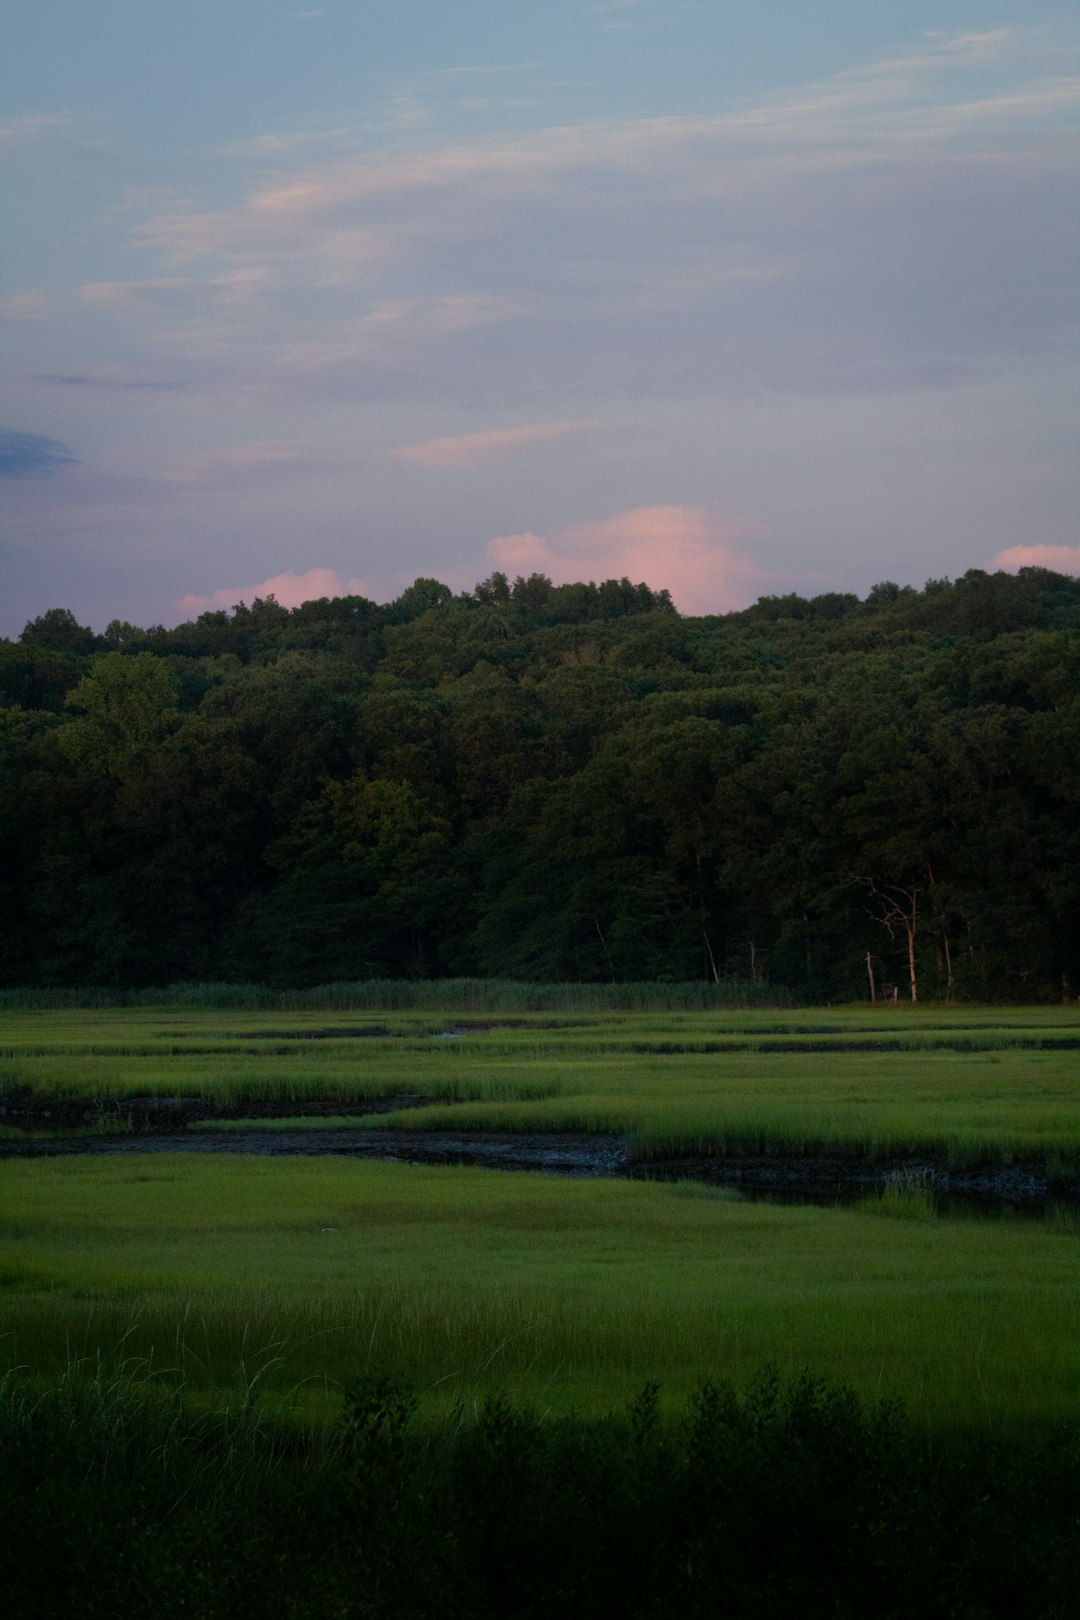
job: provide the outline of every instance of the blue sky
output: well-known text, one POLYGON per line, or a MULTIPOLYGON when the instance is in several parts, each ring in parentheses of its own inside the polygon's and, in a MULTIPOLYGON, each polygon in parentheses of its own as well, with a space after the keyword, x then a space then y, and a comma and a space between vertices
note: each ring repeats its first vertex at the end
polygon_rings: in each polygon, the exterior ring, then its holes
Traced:
POLYGON ((386 600, 421 573, 465 589, 496 567, 565 579, 626 573, 669 588, 686 611, 726 610, 767 591, 850 590, 1032 561, 1080 572, 1076 529, 1078 22, 1072 7, 1051 4, 703 3, 669 0, 277 5, 9 0, 0 156, 11 234, 0 305, 6 367, 0 387, 1 633, 55 604, 100 627, 111 617, 165 623, 272 588, 284 602, 353 588, 386 600))

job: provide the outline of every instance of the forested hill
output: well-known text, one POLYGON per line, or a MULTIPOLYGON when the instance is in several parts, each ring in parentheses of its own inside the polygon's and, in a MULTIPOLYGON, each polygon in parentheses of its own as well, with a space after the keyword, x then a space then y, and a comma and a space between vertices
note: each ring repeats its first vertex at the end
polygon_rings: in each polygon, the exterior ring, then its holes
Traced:
POLYGON ((878 992, 938 996, 1054 999, 1080 991, 1080 579, 1029 569, 855 595, 766 598, 740 614, 680 617, 666 595, 623 581, 556 587, 540 575, 511 584, 497 573, 466 596, 423 579, 386 607, 352 596, 286 610, 269 598, 165 631, 115 622, 99 637, 56 608, 0 646, 2 983, 150 985, 203 978, 295 985, 378 976, 476 976, 581 980, 767 978, 812 999, 868 996, 868 959, 878 992))

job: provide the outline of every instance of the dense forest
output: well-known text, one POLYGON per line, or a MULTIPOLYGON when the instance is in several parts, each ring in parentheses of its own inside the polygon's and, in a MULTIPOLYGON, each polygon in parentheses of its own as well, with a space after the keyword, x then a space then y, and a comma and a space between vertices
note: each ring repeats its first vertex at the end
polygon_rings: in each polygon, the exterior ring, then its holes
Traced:
POLYGON ((539 980, 748 979, 784 984, 805 999, 918 998, 1060 999, 1080 990, 1080 580, 1029 567, 1015 576, 974 572, 918 590, 882 583, 867 596, 766 597, 742 613, 681 617, 666 594, 624 581, 567 585, 495 574, 464 596, 423 578, 386 606, 352 596, 285 609, 269 597, 168 629, 114 622, 99 636, 55 608, 0 645, 0 982, 9 985, 154 985, 212 978, 297 986, 357 978, 470 975, 539 980))

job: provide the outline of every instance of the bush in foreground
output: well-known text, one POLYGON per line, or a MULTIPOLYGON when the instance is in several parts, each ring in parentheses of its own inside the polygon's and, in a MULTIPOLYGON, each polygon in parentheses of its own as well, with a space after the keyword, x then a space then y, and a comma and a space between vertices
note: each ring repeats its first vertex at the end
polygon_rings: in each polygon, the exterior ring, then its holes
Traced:
POLYGON ((867 1409, 850 1391, 806 1377, 786 1384, 767 1371, 745 1395, 712 1383, 702 1386, 678 1421, 661 1416, 656 1386, 647 1386, 628 1411, 605 1418, 545 1420, 497 1399, 434 1429, 416 1420, 411 1399, 390 1379, 363 1380, 347 1392, 342 1422, 333 1430, 312 1432, 269 1421, 254 1408, 200 1414, 178 1395, 151 1397, 130 1382, 68 1380, 42 1395, 7 1386, 0 1408, 1 1589, 10 1620, 83 1615, 233 1617, 474 1617, 713 1616, 844 1620, 1002 1616, 1065 1620, 1080 1599, 1080 1447, 1075 1430, 1003 1446, 981 1437, 934 1445, 890 1403, 867 1409))

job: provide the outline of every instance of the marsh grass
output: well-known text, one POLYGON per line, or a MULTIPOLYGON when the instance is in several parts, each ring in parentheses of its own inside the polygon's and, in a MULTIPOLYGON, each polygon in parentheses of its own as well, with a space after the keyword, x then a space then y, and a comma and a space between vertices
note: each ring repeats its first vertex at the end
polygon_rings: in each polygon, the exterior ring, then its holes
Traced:
MULTIPOLYGON (((899 1177, 855 1209, 762 1205, 701 1183, 572 1180, 326 1158, 120 1155, 4 1163, 0 1171, 0 1396, 0 1564, 11 1616, 351 1614, 473 1616, 733 1614, 1027 1616, 1058 1620, 1078 1607, 1074 1554, 1080 1325, 1075 1209, 1060 1207, 1043 1222, 934 1220, 931 1181, 899 1177), (837 1567, 825 1608, 821 1550, 837 1567), (903 1398, 909 1420, 878 1401, 903 1398)), ((639 1159, 738 1152, 934 1153, 956 1164, 1036 1159, 1064 1180, 1077 1172, 1075 1009, 686 1010, 674 1004, 618 1012, 586 1004, 493 1005, 500 988, 464 983, 452 1008, 382 1000, 365 1011, 345 985, 285 1000, 248 987, 186 987, 166 1006, 34 1008, 9 1000, 0 1020, 0 1103, 87 1103, 86 1130, 136 1118, 131 1099, 204 1097, 224 1110, 286 1106, 291 1118, 206 1121, 201 1127, 617 1131, 639 1159), (434 1101, 390 1114, 328 1117, 305 1110, 410 1095, 434 1101)))
POLYGON ((1045 1219, 1047 1226, 1051 1231, 1067 1237, 1080 1237, 1080 1210, 1075 1205, 1055 1204, 1048 1209, 1045 1219))
POLYGON ((0 989, 0 1011, 166 1007, 202 1010, 397 1011, 412 1010, 472 1013, 526 1013, 544 1011, 704 1011, 720 1008, 789 1008, 796 1004, 788 989, 736 978, 713 982, 543 983, 461 978, 438 980, 378 979, 330 983, 303 990, 276 990, 257 984, 193 983, 130 990, 95 987, 35 987, 0 989))
POLYGON ((765 1011, 582 1013, 555 1022, 536 1013, 470 1027, 464 1010, 442 1017, 415 1010, 327 1019, 322 1011, 246 1012, 173 1007, 4 1013, 0 1021, 0 1108, 16 1109, 35 1098, 76 1109, 80 1098, 116 1119, 131 1098, 199 1098, 230 1113, 274 1107, 293 1114, 420 1094, 436 1106, 386 1115, 377 1122, 386 1128, 619 1132, 641 1158, 709 1153, 818 1153, 836 1150, 881 1158, 930 1152, 957 1165, 1034 1158, 1075 1169, 1080 1149, 1075 1099, 1077 1055, 1061 1045, 1080 1038, 1080 1019, 1071 1009, 802 1010, 788 1021, 765 1011), (955 1049, 970 1037, 979 1049, 955 1049))
POLYGON ((1043 1428, 1007 1442, 955 1434, 949 1447, 908 1423, 900 1406, 803 1372, 788 1378, 767 1365, 743 1383, 699 1379, 686 1400, 665 1412, 655 1381, 593 1416, 553 1417, 500 1391, 431 1423, 398 1373, 352 1375, 324 1423, 302 1427, 267 1414, 250 1387, 235 1404, 209 1408, 183 1384, 163 1392, 135 1362, 116 1373, 69 1367, 47 1391, 10 1380, 1 1388, 0 1577, 10 1620, 103 1613, 117 1620, 178 1615, 217 1620, 269 1614, 411 1620, 420 1614, 467 1620, 591 1620, 600 1612, 651 1620, 706 1614, 810 1620, 849 1615, 952 1616, 954 1620, 1062 1620, 1078 1593, 1072 1541, 1080 1461, 1074 1435, 1043 1428))
POLYGON ((868 1394, 885 1388, 905 1397, 921 1422, 1007 1426, 1075 1413, 1080 1307, 1071 1245, 1029 1223, 888 1220, 857 1210, 750 1204, 659 1183, 586 1181, 326 1159, 206 1157, 25 1161, 7 1166, 0 1194, 0 1279, 4 1308, 0 1357, 52 1379, 72 1359, 136 1357, 167 1384, 173 1375, 212 1392, 242 1363, 259 1369, 268 1395, 315 1408, 351 1374, 395 1366, 437 1408, 504 1388, 516 1398, 559 1410, 592 1410, 655 1377, 677 1398, 703 1375, 743 1377, 770 1358, 787 1374, 815 1365, 868 1394))
POLYGON ((684 1179, 677 1179, 666 1184, 672 1196, 677 1197, 734 1203, 741 1202, 743 1195, 737 1188, 684 1179))
POLYGON ((864 1201, 861 1207, 869 1213, 883 1215, 895 1219, 919 1221, 935 1221, 938 1215, 937 1202, 938 1178, 933 1170, 904 1168, 889 1175, 881 1189, 875 1196, 864 1201))

